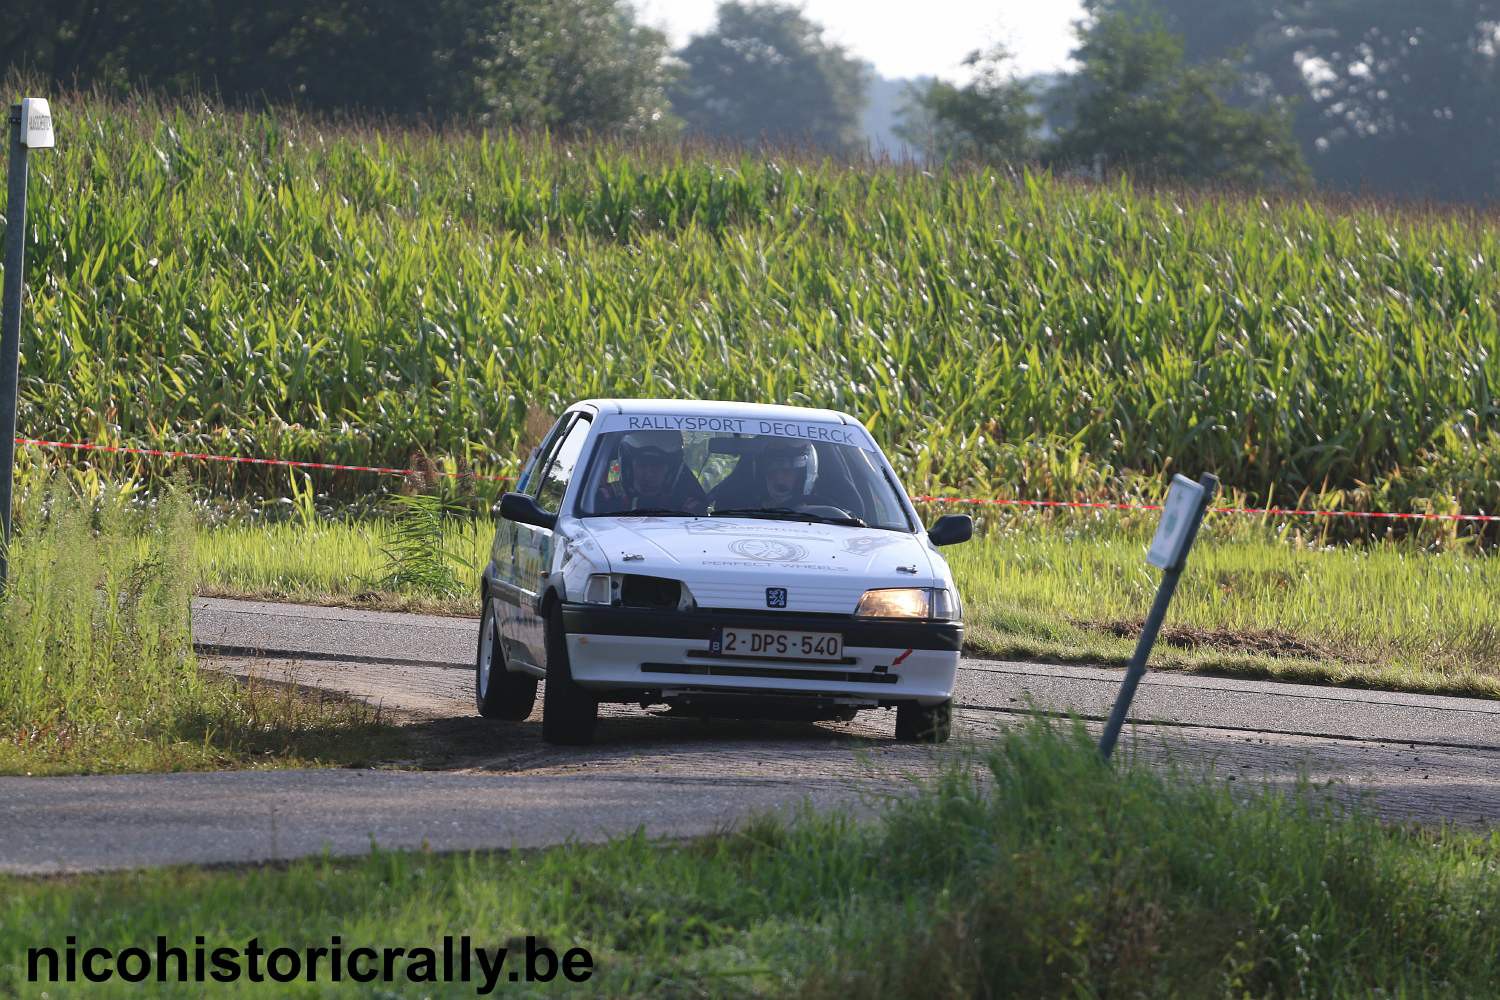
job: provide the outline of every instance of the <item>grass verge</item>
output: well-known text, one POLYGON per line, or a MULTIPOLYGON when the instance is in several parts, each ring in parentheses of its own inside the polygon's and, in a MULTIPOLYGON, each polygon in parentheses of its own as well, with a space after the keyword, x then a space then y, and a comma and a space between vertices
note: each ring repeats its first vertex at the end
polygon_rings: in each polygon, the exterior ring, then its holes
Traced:
POLYGON ((284 685, 233 680, 201 672, 193 651, 189 614, 194 528, 186 505, 169 497, 151 516, 130 513, 120 504, 103 504, 95 514, 70 501, 55 497, 22 520, 27 527, 14 546, 10 586, 0 603, 0 773, 42 774, 360 763, 393 755, 397 732, 374 708, 284 685))
MULTIPOLYGON (((1214 518, 1205 527, 1152 660, 1153 667, 1420 692, 1500 698, 1500 623, 1492 613, 1500 588, 1500 560, 1455 545, 1437 552, 1409 541, 1337 546, 1257 523, 1214 518)), ((1000 519, 970 543, 947 550, 965 602, 971 653, 1001 657, 1123 665, 1160 577, 1143 562, 1154 521, 1109 514, 1096 517, 1029 516, 1000 519)), ((383 589, 374 584, 390 572, 382 553, 395 526, 388 519, 345 523, 324 520, 215 528, 198 536, 198 588, 204 594, 477 616, 477 591, 472 587, 383 589)), ((443 547, 455 559, 479 567, 488 559, 493 526, 487 521, 452 520, 443 530, 443 547)))
MULTIPOLYGON (((356 861, 321 859, 235 870, 180 869, 59 879, 0 879, 0 992, 21 990, 27 946, 61 945, 69 933, 93 947, 154 946, 157 934, 190 947, 197 934, 214 946, 319 947, 338 934, 345 946, 435 946, 441 934, 466 935, 487 949, 535 934, 556 951, 584 946, 596 959, 592 992, 614 996, 790 995, 810 996, 1472 996, 1488 994, 1500 976, 1500 835, 1389 828, 1357 812, 1342 812, 1312 792, 1231 794, 1224 785, 1132 766, 1101 767, 1086 734, 1034 723, 1009 733, 973 768, 960 765, 877 820, 859 824, 840 814, 807 815, 685 844, 657 846, 640 837, 526 853, 379 853, 356 861)), ((324 996, 338 991, 327 983, 277 986, 285 996, 324 996)), ((382 995, 432 995, 434 987, 398 978, 382 995)), ((473 995, 473 985, 448 987, 452 995, 473 995)))

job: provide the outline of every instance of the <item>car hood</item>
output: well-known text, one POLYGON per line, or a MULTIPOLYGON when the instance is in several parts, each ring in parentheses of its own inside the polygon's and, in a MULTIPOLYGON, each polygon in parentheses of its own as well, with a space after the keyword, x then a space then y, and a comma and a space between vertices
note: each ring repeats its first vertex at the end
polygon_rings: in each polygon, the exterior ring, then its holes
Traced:
POLYGON ((687 582, 699 607, 768 608, 767 588, 786 588, 786 611, 852 613, 863 591, 874 587, 945 586, 945 579, 935 579, 935 566, 921 536, 903 532, 794 521, 726 517, 689 518, 625 517, 588 518, 587 529, 606 554, 613 572, 669 577, 687 582))

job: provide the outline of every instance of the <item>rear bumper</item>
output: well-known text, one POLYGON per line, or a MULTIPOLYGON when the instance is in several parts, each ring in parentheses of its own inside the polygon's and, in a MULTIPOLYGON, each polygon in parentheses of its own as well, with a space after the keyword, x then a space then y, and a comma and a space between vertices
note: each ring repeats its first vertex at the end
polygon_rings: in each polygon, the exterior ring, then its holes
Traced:
POLYGON ((744 611, 658 611, 564 604, 562 615, 574 680, 604 696, 632 700, 631 694, 649 694, 652 700, 688 699, 699 694, 806 697, 848 706, 868 706, 908 703, 934 704, 952 698, 962 639, 962 623, 856 621, 848 616, 744 611), (724 656, 710 651, 710 639, 720 627, 732 627, 839 633, 844 636, 844 658, 838 662, 724 656))

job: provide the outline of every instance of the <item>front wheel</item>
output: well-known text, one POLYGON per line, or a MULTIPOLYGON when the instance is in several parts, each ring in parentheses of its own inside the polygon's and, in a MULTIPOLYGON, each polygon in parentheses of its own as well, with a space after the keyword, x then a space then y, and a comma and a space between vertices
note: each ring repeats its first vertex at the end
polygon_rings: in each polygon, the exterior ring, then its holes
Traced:
POLYGON ((546 624, 546 648, 547 670, 544 690, 542 735, 545 742, 557 745, 584 745, 592 741, 597 721, 598 704, 593 694, 576 683, 572 677, 560 609, 554 607, 548 616, 546 624))
POLYGON ((896 739, 903 742, 943 743, 947 741, 951 734, 952 701, 948 700, 936 705, 905 704, 897 706, 896 739))
POLYGON ((531 714, 536 700, 537 678, 507 670, 499 634, 497 620, 487 597, 481 620, 476 658, 475 681, 476 708, 482 717, 508 721, 522 721, 531 714))

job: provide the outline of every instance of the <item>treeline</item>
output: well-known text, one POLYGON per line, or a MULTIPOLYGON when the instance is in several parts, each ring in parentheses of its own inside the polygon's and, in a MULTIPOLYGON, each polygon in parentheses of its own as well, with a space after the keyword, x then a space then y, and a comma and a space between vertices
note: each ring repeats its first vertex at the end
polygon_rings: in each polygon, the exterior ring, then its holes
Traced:
POLYGON ((1492 202, 1500 190, 1500 0, 1084 0, 1087 17, 1079 26, 1078 71, 1048 80, 1017 79, 1003 47, 973 53, 974 78, 962 85, 937 82, 915 92, 906 135, 934 155, 966 155, 992 159, 1038 158, 1054 164, 1104 168, 1190 179, 1262 180, 1312 178, 1322 187, 1354 192, 1492 202))
MULTIPOLYGON (((233 105, 291 104, 320 112, 382 115, 430 122, 549 128, 561 132, 692 134, 745 143, 798 142, 837 152, 860 151, 867 141, 860 119, 873 79, 872 67, 833 42, 797 6, 776 2, 721 2, 715 25, 674 52, 663 33, 641 23, 629 0, 436 0, 421 5, 387 0, 114 0, 0 0, 0 56, 10 69, 58 86, 210 94, 233 105)), ((898 133, 919 154, 933 160, 1038 161, 1067 171, 1129 173, 1177 180, 1319 186, 1376 193, 1480 201, 1495 199, 1500 157, 1500 0, 1085 0, 1073 71, 1038 80, 1018 77, 1004 48, 978 49, 960 82, 930 81, 908 86, 898 133)))
POLYGON ((4 0, 12 15, 0 19, 3 51, 12 68, 66 87, 95 87, 118 92, 142 86, 176 95, 203 90, 233 105, 290 104, 317 111, 371 113, 436 122, 472 120, 490 124, 607 130, 648 129, 666 120, 667 45, 664 36, 637 23, 629 6, 617 0, 292 0, 110 0, 4 0))

